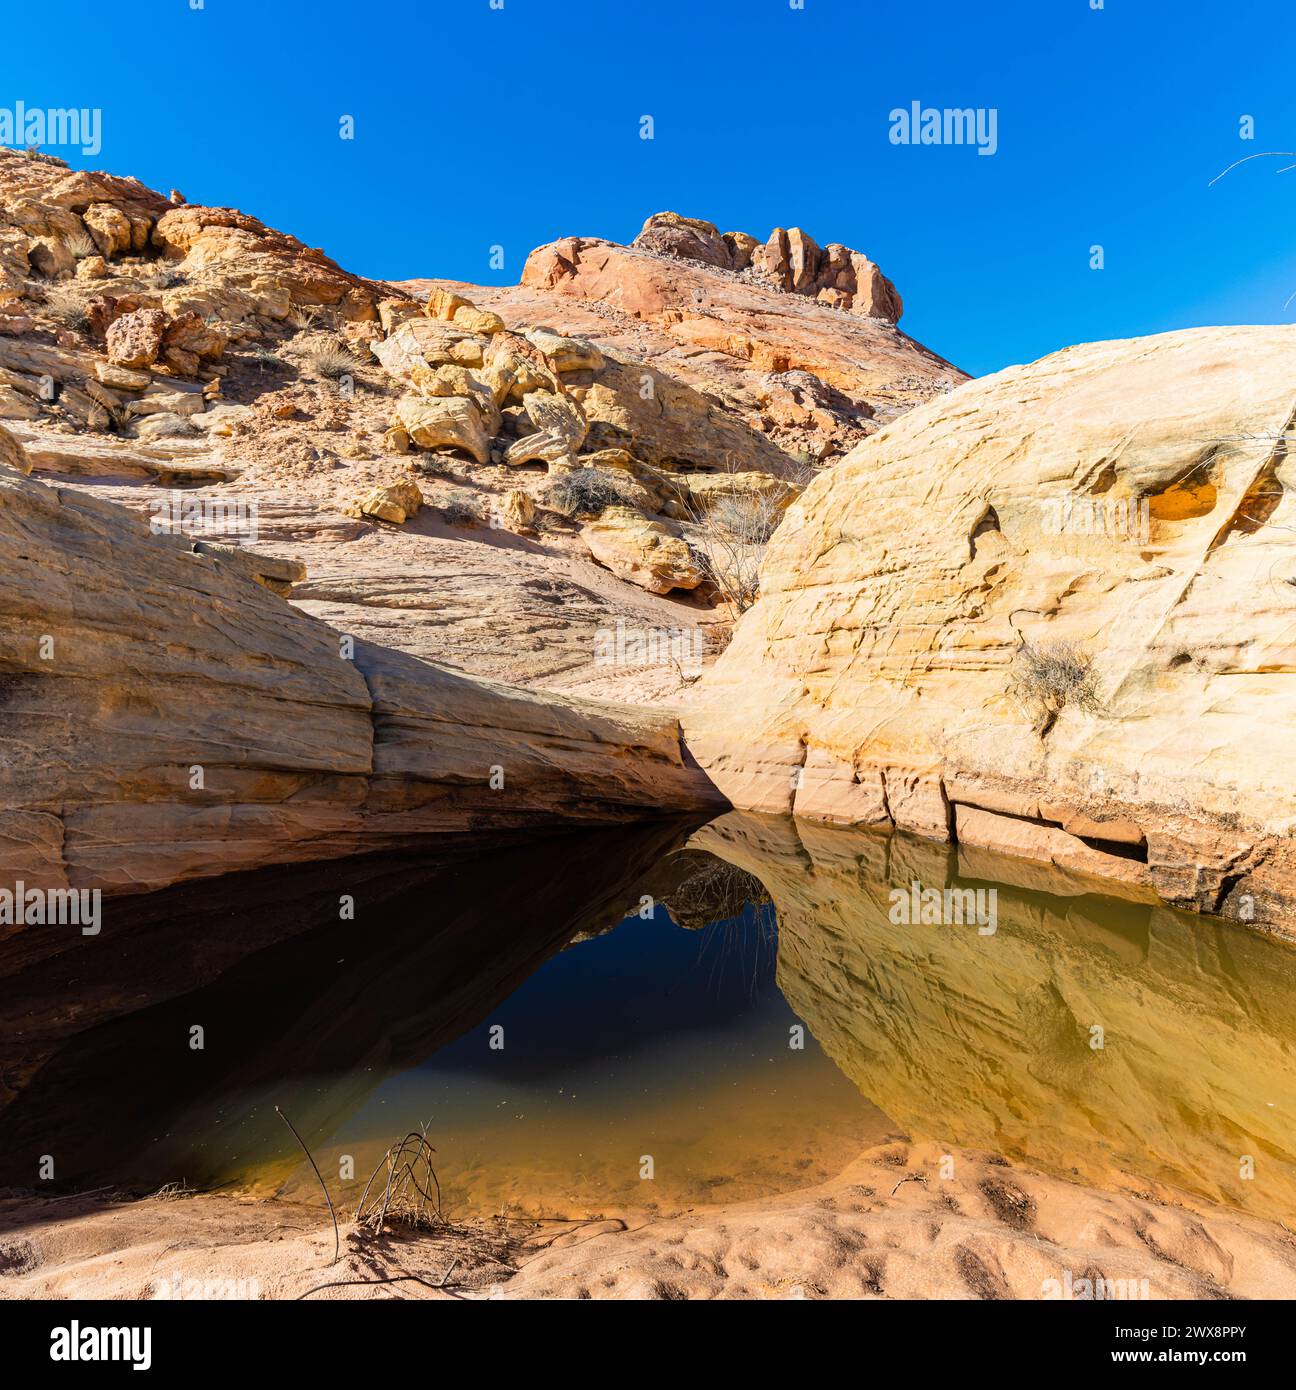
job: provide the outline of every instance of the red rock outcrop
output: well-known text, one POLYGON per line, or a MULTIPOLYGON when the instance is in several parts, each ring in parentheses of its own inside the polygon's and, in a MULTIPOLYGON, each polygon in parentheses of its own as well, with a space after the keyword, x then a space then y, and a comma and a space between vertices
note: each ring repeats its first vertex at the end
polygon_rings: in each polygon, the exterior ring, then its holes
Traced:
POLYGON ((532 251, 517 287, 497 288, 432 281, 407 281, 404 287, 417 293, 440 288, 461 292, 496 311, 513 329, 545 328, 589 341, 610 355, 642 362, 705 396, 798 464, 831 462, 893 418, 966 380, 962 372, 909 338, 895 326, 900 298, 871 261, 846 247, 830 246, 822 251, 804 233, 776 231, 768 244, 673 214, 657 214, 630 247, 599 238, 567 237, 532 251))
POLYGON ((810 296, 831 307, 895 323, 900 319, 904 308, 897 289, 866 255, 836 242, 822 248, 801 228, 775 228, 764 244, 743 232, 719 233, 713 224, 667 212, 652 215, 632 244, 636 248, 682 260, 688 260, 739 273, 782 292, 810 296))

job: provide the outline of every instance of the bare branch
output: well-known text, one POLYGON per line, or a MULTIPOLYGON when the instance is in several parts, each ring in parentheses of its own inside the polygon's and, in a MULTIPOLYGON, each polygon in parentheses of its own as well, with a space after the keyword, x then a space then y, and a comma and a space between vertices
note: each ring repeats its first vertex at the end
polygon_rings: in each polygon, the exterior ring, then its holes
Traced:
MULTIPOLYGON (((1258 152, 1244 157, 1232 163, 1208 183, 1208 187, 1212 186, 1230 172, 1241 165, 1256 159, 1275 157, 1290 158, 1296 158, 1296 152, 1268 151, 1270 152, 1258 152)), ((1282 173, 1296 166, 1288 166, 1275 172, 1282 173)))

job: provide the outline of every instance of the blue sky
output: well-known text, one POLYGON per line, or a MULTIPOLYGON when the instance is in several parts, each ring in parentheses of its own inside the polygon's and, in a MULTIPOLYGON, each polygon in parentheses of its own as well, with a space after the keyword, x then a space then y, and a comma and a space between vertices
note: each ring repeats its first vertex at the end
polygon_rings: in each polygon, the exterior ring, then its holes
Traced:
POLYGON ((1076 342, 1202 324, 1296 320, 1295 176, 1278 161, 1254 160, 1210 189, 1207 182, 1231 161, 1254 151, 1296 149, 1290 0, 1108 0, 1095 12, 1087 0, 803 0, 602 0, 390 0, 150 0, 134 0, 127 18, 81 0, 43 0, 38 21, 11 31, 0 60, 0 106, 103 108, 103 152, 93 159, 60 149, 74 166, 104 167, 198 201, 241 207, 325 250, 350 269, 385 278, 425 275, 512 284, 530 248, 566 233, 630 239, 649 213, 668 208, 763 237, 777 224, 866 250, 896 283, 906 301, 905 330, 977 375, 1076 342), (999 151, 991 158, 965 147, 891 145, 887 113, 917 100, 928 106, 997 108, 999 151), (1089 269, 1089 247, 1104 246, 1106 269, 1089 269), (341 116, 355 117, 355 140, 339 139, 341 116), (655 139, 640 139, 640 116, 654 117, 655 139), (1240 139, 1241 117, 1254 117, 1255 140, 1240 139), (490 269, 491 246, 504 247, 504 269, 490 269))

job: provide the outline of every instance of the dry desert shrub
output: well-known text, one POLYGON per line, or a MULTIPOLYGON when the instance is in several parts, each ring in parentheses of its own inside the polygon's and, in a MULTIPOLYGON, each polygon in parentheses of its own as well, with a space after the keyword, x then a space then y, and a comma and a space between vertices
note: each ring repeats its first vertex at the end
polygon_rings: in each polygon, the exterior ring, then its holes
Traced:
POLYGON ((187 283, 188 277, 185 273, 164 264, 158 264, 145 273, 141 277, 146 284, 159 289, 173 288, 187 283))
POLYGON ((1050 729, 1064 708, 1069 706, 1093 713, 1101 709, 1092 657, 1076 644, 1065 641, 1034 643, 1025 640, 1014 656, 1009 678, 1009 694, 1034 721, 1042 734, 1050 729))
POLYGON ((121 413, 99 402, 94 402, 91 406, 86 417, 87 428, 93 432, 102 433, 111 432, 119 428, 124 421, 121 413))
POLYGON ((482 519, 479 509, 471 495, 463 491, 451 492, 444 502, 439 504, 439 510, 446 523, 453 526, 473 526, 479 524, 482 519))
POLYGON ((725 535, 752 545, 766 545, 782 519, 782 510, 770 498, 752 495, 731 495, 717 499, 706 515, 706 521, 725 535))
POLYGON ((87 289, 77 281, 63 281, 49 285, 45 290, 45 310, 62 327, 79 332, 87 331, 89 325, 86 311, 87 289))
POLYGON ((782 519, 783 510, 773 498, 754 494, 735 493, 715 499, 705 511, 694 509, 693 519, 696 530, 693 548, 703 568, 717 591, 741 613, 752 607, 759 595, 759 573, 767 545, 782 519))
POLYGON ((545 497, 547 505, 570 519, 579 516, 597 516, 610 506, 634 506, 633 502, 614 480, 598 469, 583 467, 564 474, 549 485, 545 497))
POLYGON ((87 231, 82 229, 71 232, 63 239, 63 243, 67 250, 79 261, 98 254, 98 247, 87 231))
POLYGON ((379 1234, 394 1224, 423 1228, 447 1224, 441 1210, 441 1191, 432 1158, 436 1151, 427 1141, 427 1127, 422 1125, 419 1132, 412 1132, 390 1147, 366 1184, 355 1214, 355 1222, 372 1234, 379 1234))
POLYGON ((263 374, 267 369, 274 370, 285 370, 290 367, 283 357, 272 351, 263 347, 255 347, 250 354, 250 360, 259 370, 263 374))
POLYGON ((301 362, 318 376, 330 379, 336 379, 355 372, 360 364, 354 355, 341 340, 331 334, 310 334, 295 340, 293 344, 294 353, 301 362))

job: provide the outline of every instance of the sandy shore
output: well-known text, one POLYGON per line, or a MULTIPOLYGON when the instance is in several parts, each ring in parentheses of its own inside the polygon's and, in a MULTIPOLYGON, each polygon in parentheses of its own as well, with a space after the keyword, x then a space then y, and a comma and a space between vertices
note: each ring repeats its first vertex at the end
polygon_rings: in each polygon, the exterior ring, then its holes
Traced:
POLYGON ((1091 1296, 1158 1298, 1296 1298, 1296 1237, 1282 1227, 1163 1189, 1109 1193, 1072 1184, 990 1156, 928 1144, 892 1143, 868 1150, 829 1183, 774 1197, 659 1216, 629 1214, 584 1223, 480 1222, 437 1231, 370 1234, 344 1223, 336 1262, 332 1224, 320 1205, 201 1196, 115 1200, 108 1194, 56 1200, 11 1194, 0 1201, 0 1297, 41 1299, 186 1297, 321 1298, 888 1298, 1031 1299, 1091 1296))

